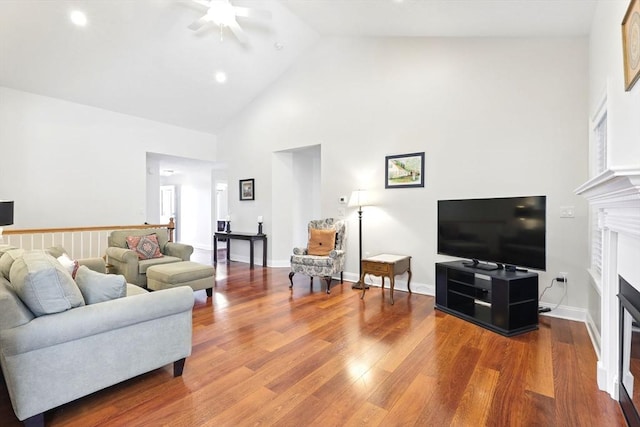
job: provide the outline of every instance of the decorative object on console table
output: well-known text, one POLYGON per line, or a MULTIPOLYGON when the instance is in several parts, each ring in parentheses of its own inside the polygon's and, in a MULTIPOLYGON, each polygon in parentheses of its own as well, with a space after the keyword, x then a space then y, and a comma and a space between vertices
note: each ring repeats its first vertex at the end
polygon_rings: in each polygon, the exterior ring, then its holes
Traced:
POLYGON ((226 227, 226 221, 222 220, 223 221, 219 220, 217 222, 217 230, 218 232, 222 232, 225 231, 226 227))
POLYGON ((367 285, 361 280, 362 274, 362 207, 369 204, 367 191, 359 189, 353 191, 349 200, 348 207, 358 207, 358 217, 359 229, 358 233, 359 249, 359 281, 353 285, 352 284, 352 289, 362 289, 367 285))
POLYGON ((8 225, 12 225, 14 222, 14 201, 4 201, 0 200, 0 244, 2 244, 3 240, 2 234, 3 230, 2 226, 8 225))
POLYGON ((262 216, 258 216, 257 221, 258 219, 258 235, 262 235, 263 233, 263 218, 262 216))
POLYGON ((231 231, 230 218, 229 214, 226 218, 226 227, 224 231, 227 233, 230 233, 231 231))
POLYGON ((399 188, 424 187, 425 152, 420 152, 416 153, 385 156, 385 188, 399 188))
POLYGON ((255 200, 254 183, 254 179, 244 179, 239 181, 239 187, 240 201, 255 200))
POLYGON ((629 92, 640 76, 640 0, 631 0, 622 22, 623 55, 624 63, 625 90, 629 92))
MULTIPOLYGON (((412 275, 411 268, 411 256, 387 254, 382 254, 361 260, 361 275, 358 283, 364 284, 364 275, 369 274, 381 277, 382 283, 382 289, 384 289, 384 278, 389 276, 390 282, 390 304, 394 305, 394 300, 393 296, 395 284, 395 276, 408 273, 407 287, 409 293, 412 293, 410 287, 410 283, 412 275)), ((367 288, 363 286, 362 291, 361 299, 363 299, 367 288)))

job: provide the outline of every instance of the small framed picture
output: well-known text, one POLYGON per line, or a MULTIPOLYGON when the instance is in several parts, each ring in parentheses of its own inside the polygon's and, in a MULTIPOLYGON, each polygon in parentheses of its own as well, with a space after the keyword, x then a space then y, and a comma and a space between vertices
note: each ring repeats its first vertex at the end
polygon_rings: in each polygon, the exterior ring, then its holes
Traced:
POLYGON ((254 183, 254 179, 244 179, 239 181, 239 201, 255 200, 254 183))
POLYGON ((424 187, 424 172, 425 168, 424 164, 425 156, 424 152, 410 154, 392 155, 385 157, 385 188, 397 188, 424 187))
POLYGON ((640 76, 640 0, 631 0, 623 20, 622 25, 623 51, 625 85, 625 90, 629 92, 640 76))

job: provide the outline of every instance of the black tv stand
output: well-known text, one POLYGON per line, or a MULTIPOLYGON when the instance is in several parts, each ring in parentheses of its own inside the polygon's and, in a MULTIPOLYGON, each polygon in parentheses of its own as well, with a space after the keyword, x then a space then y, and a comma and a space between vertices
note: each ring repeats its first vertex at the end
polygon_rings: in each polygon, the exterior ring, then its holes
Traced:
POLYGON ((467 266, 465 261, 453 261, 455 262, 436 263, 436 308, 506 336, 511 336, 538 329, 538 274, 530 272, 509 271, 505 269, 479 272, 477 267, 467 266))

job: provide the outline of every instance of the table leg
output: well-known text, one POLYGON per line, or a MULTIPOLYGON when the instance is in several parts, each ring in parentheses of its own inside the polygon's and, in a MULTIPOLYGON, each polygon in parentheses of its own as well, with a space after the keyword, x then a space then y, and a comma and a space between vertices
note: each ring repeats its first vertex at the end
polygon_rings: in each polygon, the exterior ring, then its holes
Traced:
POLYGON ((267 242, 266 238, 263 239, 263 267, 267 267, 267 242))
POLYGON ((360 277, 359 282, 362 286, 362 290, 361 299, 363 299, 365 295, 365 292, 367 288, 367 286, 365 286, 364 277, 365 277, 365 273, 363 272, 360 277))
POLYGON ((249 241, 250 245, 250 268, 254 268, 254 241, 252 240, 249 241))
POLYGON ((408 274, 408 278, 407 285, 409 293, 413 293, 412 292, 410 288, 410 282, 412 277, 412 273, 410 267, 407 272, 408 274))
POLYGON ((231 262, 230 261, 231 243, 230 245, 231 239, 232 238, 227 237, 226 242, 226 248, 227 246, 226 253, 227 263, 231 262))
POLYGON ((217 239, 214 234, 213 241, 213 265, 216 265, 217 263, 217 239))
POLYGON ((390 302, 392 306, 394 304, 394 300, 393 296, 395 283, 395 276, 392 274, 390 277, 390 283, 391 281, 390 288, 390 302))

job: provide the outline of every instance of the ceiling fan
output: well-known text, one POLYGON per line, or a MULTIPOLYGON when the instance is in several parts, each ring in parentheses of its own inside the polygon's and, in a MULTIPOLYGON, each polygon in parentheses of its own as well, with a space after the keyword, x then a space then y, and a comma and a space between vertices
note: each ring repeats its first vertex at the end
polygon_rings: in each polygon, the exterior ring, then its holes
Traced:
POLYGON ((229 28, 236 38, 243 44, 248 44, 248 38, 243 30, 237 22, 237 18, 255 18, 270 19, 272 15, 270 11, 237 6, 232 5, 230 0, 191 0, 197 4, 207 8, 206 14, 187 27, 192 30, 197 31, 210 23, 217 25, 220 29, 221 41, 222 39, 222 32, 225 27, 229 28))

